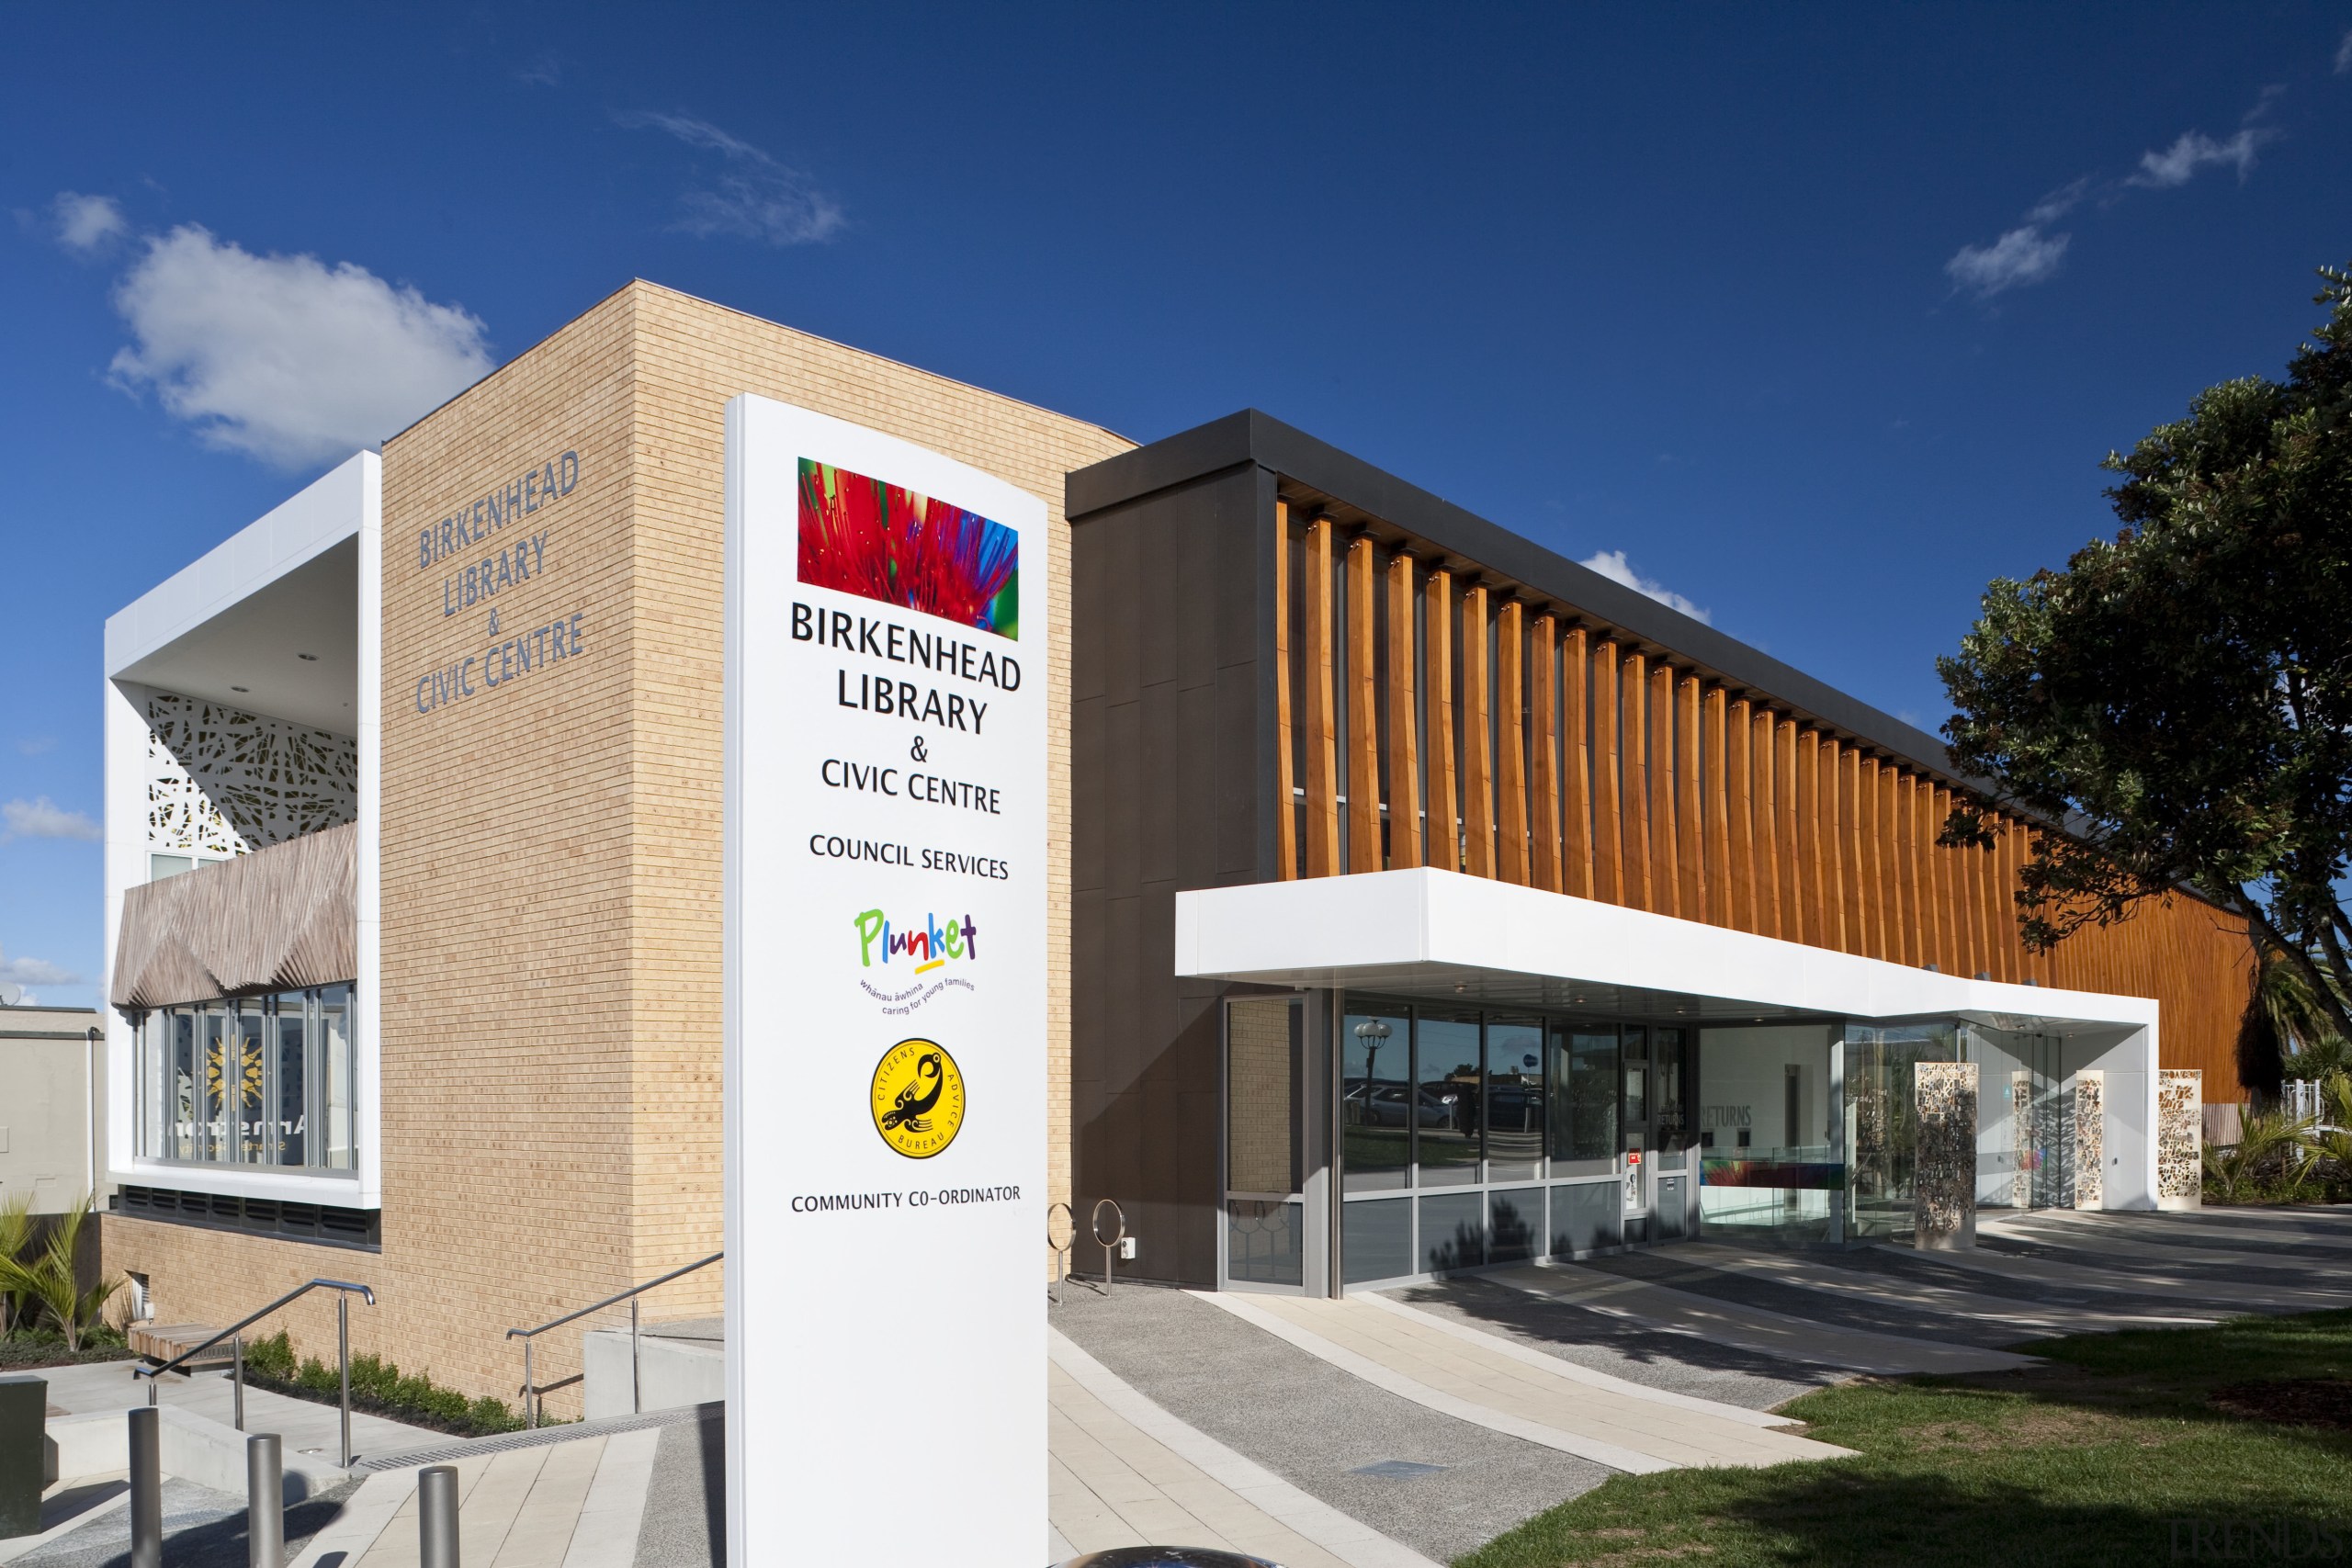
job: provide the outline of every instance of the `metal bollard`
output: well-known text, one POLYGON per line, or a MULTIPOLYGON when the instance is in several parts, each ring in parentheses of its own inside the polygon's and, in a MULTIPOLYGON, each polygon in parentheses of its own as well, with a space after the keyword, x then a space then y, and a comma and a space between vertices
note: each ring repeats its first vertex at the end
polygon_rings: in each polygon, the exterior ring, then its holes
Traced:
POLYGON ((249 1568, 282 1568, 285 1543, 282 1447, 280 1435, 266 1433, 250 1435, 247 1441, 249 1568))
POLYGON ((452 1465, 424 1467, 419 1473, 420 1568, 459 1568, 459 1507, 457 1469, 452 1465))
POLYGON ((163 1514, 161 1498, 160 1444, 160 1409, 153 1405, 130 1409, 128 1415, 130 1489, 130 1568, 162 1568, 163 1514))

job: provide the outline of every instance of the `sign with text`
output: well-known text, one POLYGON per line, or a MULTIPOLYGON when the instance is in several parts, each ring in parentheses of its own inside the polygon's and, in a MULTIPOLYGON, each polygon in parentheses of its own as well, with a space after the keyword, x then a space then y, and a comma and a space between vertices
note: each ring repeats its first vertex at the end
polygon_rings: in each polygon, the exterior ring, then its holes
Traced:
POLYGON ((1045 1179, 1046 598, 1022 594, 1021 569, 1044 570, 1046 505, 992 477, 891 436, 749 394, 728 404, 726 438, 726 1164, 729 1559, 741 1563, 864 1562, 911 1506, 960 1566, 1035 1568, 1046 1546, 1045 1322, 1038 1248, 1045 1179))

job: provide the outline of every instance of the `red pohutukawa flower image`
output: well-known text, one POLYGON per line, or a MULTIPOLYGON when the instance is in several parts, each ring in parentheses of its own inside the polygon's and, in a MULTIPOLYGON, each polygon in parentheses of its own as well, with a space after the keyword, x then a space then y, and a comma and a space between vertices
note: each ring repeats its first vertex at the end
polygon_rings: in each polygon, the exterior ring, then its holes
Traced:
POLYGON ((798 580, 941 617, 954 623, 1018 638, 1018 536, 1013 530, 963 508, 842 468, 803 458, 798 468, 798 580))

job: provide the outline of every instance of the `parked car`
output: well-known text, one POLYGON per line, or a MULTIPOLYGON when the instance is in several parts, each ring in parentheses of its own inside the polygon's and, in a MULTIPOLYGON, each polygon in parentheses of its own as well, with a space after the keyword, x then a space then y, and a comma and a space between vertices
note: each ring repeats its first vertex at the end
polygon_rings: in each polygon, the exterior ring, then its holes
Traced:
MULTIPOLYGON (((1408 1085, 1397 1083, 1365 1083, 1358 1079, 1347 1088, 1345 1120, 1351 1124, 1398 1126, 1408 1125, 1408 1085)), ((1436 1094, 1423 1089, 1413 1095, 1418 1107, 1418 1125, 1426 1128, 1453 1126, 1455 1119, 1454 1108, 1457 1097, 1452 1093, 1436 1094)))

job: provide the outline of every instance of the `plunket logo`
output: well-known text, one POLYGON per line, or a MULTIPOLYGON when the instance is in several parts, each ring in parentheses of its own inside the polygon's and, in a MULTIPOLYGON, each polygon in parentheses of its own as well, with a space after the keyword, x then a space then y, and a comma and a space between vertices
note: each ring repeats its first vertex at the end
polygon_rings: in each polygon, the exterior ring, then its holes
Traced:
POLYGON ((922 975, 954 961, 977 961, 977 927, 967 913, 960 921, 952 918, 943 925, 935 914, 926 914, 924 924, 911 929, 894 926, 877 908, 856 914, 853 922, 857 931, 862 969, 910 963, 913 974, 922 975))

